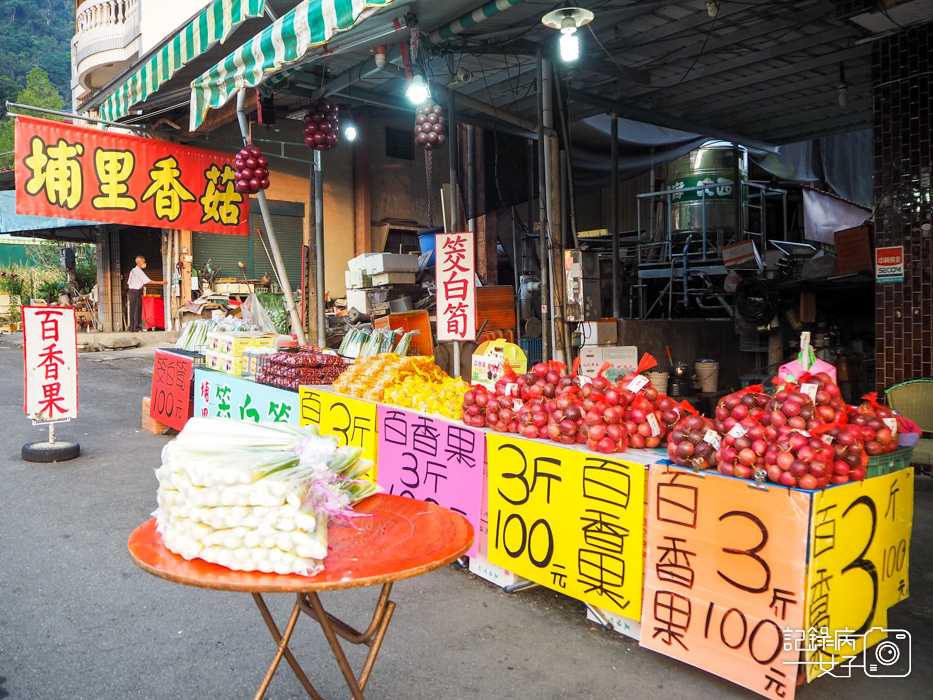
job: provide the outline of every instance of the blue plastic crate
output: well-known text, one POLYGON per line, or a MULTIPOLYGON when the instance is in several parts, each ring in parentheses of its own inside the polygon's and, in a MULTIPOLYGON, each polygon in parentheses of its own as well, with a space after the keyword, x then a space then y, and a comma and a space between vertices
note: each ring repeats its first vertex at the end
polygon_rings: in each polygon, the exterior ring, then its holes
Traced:
POLYGON ((523 337, 520 341, 520 345, 526 356, 529 370, 533 365, 542 361, 542 338, 532 339, 523 337))

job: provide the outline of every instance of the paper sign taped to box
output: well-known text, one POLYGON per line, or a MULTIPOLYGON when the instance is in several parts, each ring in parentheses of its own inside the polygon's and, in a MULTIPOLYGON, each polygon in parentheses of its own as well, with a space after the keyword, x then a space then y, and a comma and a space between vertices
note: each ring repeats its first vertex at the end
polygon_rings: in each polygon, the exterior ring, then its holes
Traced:
POLYGON ((493 388, 496 381, 504 374, 506 361, 515 374, 523 374, 527 372, 527 358, 524 352, 519 346, 501 339, 483 342, 472 356, 472 365, 471 384, 480 384, 488 388, 493 388))

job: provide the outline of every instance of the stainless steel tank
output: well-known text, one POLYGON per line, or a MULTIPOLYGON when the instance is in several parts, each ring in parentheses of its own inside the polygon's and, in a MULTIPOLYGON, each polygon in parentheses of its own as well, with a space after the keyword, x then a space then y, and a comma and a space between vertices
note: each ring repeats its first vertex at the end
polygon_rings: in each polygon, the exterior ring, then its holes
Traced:
MULTIPOLYGON (((701 190, 689 191, 671 196, 671 230, 675 233, 705 230, 709 232, 720 230, 733 233, 735 226, 734 202, 732 189, 733 171, 733 147, 731 143, 720 141, 711 141, 672 162, 668 167, 668 189, 675 190, 709 184, 714 186, 701 190)), ((748 150, 739 146, 739 171, 741 180, 748 180, 748 150)), ((747 228, 746 194, 743 190, 743 220, 747 228)))

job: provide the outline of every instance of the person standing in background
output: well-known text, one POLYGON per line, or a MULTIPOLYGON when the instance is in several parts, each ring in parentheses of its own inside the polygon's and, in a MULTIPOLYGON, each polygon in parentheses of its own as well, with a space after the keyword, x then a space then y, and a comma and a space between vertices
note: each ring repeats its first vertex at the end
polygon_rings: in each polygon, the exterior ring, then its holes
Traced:
POLYGON ((135 258, 136 266, 131 271, 128 278, 128 294, 130 310, 129 332, 141 332, 142 300, 144 287, 149 284, 167 285, 167 281, 153 281, 143 271, 146 267, 146 260, 142 255, 135 258))

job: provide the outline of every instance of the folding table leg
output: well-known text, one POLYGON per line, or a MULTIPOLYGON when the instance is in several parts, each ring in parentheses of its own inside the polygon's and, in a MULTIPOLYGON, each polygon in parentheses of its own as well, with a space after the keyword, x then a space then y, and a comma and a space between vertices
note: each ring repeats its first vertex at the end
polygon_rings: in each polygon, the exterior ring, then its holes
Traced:
POLYGON ((260 593, 252 593, 253 598, 263 617, 272 636, 278 645, 278 650, 266 673, 261 685, 255 696, 255 700, 261 700, 270 683, 283 655, 312 700, 324 700, 322 696, 317 692, 293 655, 288 648, 288 643, 301 612, 301 595, 299 595, 283 634, 280 633, 260 593))
POLYGON ((383 587, 369 628, 364 632, 360 633, 342 621, 326 612, 317 594, 313 593, 304 594, 305 602, 299 597, 299 603, 303 611, 319 623, 331 647, 334 656, 345 678, 354 700, 364 700, 363 691, 368 680, 395 608, 395 603, 388 600, 392 584, 387 582, 383 587), (364 644, 371 647, 359 676, 355 675, 337 638, 338 634, 352 644, 364 644))

